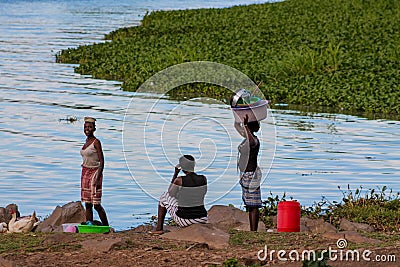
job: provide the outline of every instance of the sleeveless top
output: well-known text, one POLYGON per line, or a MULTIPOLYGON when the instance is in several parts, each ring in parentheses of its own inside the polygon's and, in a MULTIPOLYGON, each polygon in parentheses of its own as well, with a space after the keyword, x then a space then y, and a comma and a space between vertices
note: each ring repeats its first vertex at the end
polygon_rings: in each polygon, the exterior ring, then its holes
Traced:
POLYGON ((241 144, 238 147, 239 154, 238 165, 240 171, 243 172, 254 172, 257 168, 258 165, 257 160, 258 152, 259 154, 260 143, 257 137, 253 136, 255 140, 255 143, 252 147, 247 139, 243 140, 241 144))
POLYGON ((100 161, 98 156, 97 151, 94 145, 95 139, 89 146, 84 149, 81 149, 80 153, 82 157, 83 161, 82 165, 83 167, 92 168, 96 168, 100 166, 100 161))
POLYGON ((207 215, 207 212, 204 206, 204 200, 207 190, 207 181, 205 175, 199 175, 195 173, 189 173, 185 176, 182 176, 182 186, 179 191, 177 195, 178 205, 178 210, 175 214, 181 218, 188 219, 194 219, 208 216, 207 215))

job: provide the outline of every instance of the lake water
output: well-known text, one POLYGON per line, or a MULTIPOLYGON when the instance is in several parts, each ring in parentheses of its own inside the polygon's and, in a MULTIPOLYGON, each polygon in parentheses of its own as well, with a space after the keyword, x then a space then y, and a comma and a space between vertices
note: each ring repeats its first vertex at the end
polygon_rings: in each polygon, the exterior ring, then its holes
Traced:
MULTIPOLYGON (((243 209, 236 168, 237 146, 242 139, 233 128, 233 116, 228 106, 217 101, 198 99, 187 101, 172 101, 159 96, 121 91, 119 82, 98 80, 75 74, 72 65, 55 63, 55 54, 62 49, 103 41, 103 35, 118 28, 138 25, 146 11, 161 9, 220 7, 258 2, 245 0, 183 1, 90 1, 63 0, 59 1, 24 0, 14 1, 0 0, 0 152, 0 206, 17 202, 23 215, 36 211, 42 217, 49 215, 56 206, 80 199, 80 149, 85 139, 82 129, 82 117, 89 115, 98 118, 96 134, 102 142, 106 159, 103 202, 111 224, 117 229, 126 229, 148 221, 156 213, 157 197, 167 186, 180 153, 192 153, 198 160, 198 169, 209 178, 209 191, 206 199, 208 208, 215 204, 232 204, 243 209), (71 117, 79 120, 71 123, 66 119, 71 117)), ((386 185, 397 193, 400 189, 397 179, 400 173, 400 121, 368 120, 360 117, 335 114, 304 113, 281 109, 271 109, 269 118, 263 121, 261 131, 258 135, 262 142, 260 162, 264 175, 262 187, 264 199, 271 193, 281 195, 285 192, 305 205, 310 205, 325 196, 330 200, 340 201, 342 195, 337 187, 346 188, 348 183, 354 189, 361 186, 366 189, 386 185)))

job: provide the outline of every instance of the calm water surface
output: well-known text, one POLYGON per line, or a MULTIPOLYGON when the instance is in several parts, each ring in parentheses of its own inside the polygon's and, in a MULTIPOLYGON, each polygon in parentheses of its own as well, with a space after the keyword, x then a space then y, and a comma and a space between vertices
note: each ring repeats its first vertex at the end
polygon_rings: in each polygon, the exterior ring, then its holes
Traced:
MULTIPOLYGON (((220 7, 257 2, 244 0, 186 1, 88 1, 10 1, 0 0, 0 152, 0 207, 12 202, 19 204, 22 214, 31 213, 34 209, 43 217, 49 214, 56 206, 80 199, 80 149, 85 139, 82 129, 82 117, 89 115, 98 118, 97 136, 102 140, 106 160, 103 201, 112 225, 118 229, 124 229, 149 221, 150 217, 156 214, 157 196, 165 189, 172 174, 173 167, 180 153, 192 153, 198 160, 198 169, 208 177, 210 184, 206 207, 216 204, 232 204, 242 208, 236 170, 236 146, 242 140, 232 127, 233 117, 228 107, 220 102, 201 99, 178 102, 159 97, 120 91, 120 82, 96 80, 73 73, 73 65, 55 63, 55 54, 62 49, 102 41, 103 35, 120 27, 138 25, 145 12, 157 9, 220 7), (79 120, 73 123, 66 121, 71 116, 79 120)), ((265 197, 271 193, 281 195, 285 192, 305 205, 309 205, 325 196, 332 200, 340 200, 341 193, 336 186, 356 188, 361 185, 365 188, 387 185, 396 192, 400 191, 398 179, 400 172, 400 125, 399 121, 369 120, 358 117, 335 114, 307 114, 289 110, 271 110, 271 116, 262 123, 262 130, 258 135, 262 141, 260 164, 264 172, 263 192, 265 197)))

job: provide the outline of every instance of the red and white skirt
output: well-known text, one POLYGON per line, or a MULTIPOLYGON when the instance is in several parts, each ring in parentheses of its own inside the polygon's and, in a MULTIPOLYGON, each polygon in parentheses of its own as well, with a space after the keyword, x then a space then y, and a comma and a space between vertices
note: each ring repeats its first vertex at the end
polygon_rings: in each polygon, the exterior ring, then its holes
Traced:
POLYGON ((81 201, 86 203, 99 204, 101 203, 102 191, 102 184, 103 176, 101 176, 96 186, 94 186, 95 179, 97 178, 98 168, 90 168, 82 166, 81 185, 81 201))

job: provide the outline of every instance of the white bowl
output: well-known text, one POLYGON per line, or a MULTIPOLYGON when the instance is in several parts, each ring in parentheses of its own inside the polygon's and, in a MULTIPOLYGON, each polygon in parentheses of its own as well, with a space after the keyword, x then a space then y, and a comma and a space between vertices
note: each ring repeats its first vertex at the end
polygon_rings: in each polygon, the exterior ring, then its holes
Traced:
POLYGON ((243 119, 247 113, 249 120, 247 121, 259 121, 263 120, 268 117, 267 116, 267 112, 268 102, 267 100, 261 100, 249 106, 235 107, 231 107, 236 122, 243 122, 243 119))

